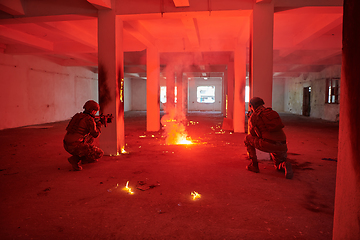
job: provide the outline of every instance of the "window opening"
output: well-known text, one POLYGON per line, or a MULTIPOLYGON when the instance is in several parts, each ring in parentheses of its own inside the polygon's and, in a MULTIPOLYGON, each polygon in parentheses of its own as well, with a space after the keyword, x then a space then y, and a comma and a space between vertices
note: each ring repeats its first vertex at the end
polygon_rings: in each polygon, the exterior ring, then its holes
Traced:
MULTIPOLYGON (((160 89, 160 101, 161 103, 165 103, 167 102, 166 91, 166 86, 161 86, 160 89)), ((175 98, 175 103, 177 103, 177 89, 176 85, 174 90, 175 98)))
POLYGON ((197 89, 197 102, 200 103, 215 103, 215 86, 198 86, 197 89))
POLYGON ((340 80, 339 78, 329 79, 326 79, 326 100, 325 102, 329 104, 339 104, 340 100, 340 80))
POLYGON ((249 86, 245 86, 245 102, 249 102, 250 98, 249 100, 250 92, 250 87, 249 86))

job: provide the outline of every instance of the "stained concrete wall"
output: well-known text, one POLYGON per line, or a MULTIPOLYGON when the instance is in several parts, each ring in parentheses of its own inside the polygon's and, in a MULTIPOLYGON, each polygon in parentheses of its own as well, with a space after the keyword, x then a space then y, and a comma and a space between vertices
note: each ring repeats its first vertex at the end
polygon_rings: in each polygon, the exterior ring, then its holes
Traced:
MULTIPOLYGON (((300 115, 302 115, 303 103, 303 88, 307 87, 311 87, 311 100, 310 107, 311 105, 310 117, 319 118, 326 120, 333 121, 338 121, 339 117, 339 104, 325 104, 326 90, 326 78, 340 78, 341 72, 341 65, 338 66, 333 66, 326 69, 319 73, 313 73, 303 74, 297 78, 287 79, 284 86, 284 111, 300 115)), ((341 81, 340 83, 340 89, 341 87, 341 81)))
POLYGON ((285 79, 281 78, 282 79, 273 79, 273 84, 272 103, 272 107, 275 111, 280 112, 284 112, 284 97, 285 83, 285 79))
POLYGON ((98 101, 98 78, 97 74, 85 68, 77 67, 64 67, 38 57, 30 56, 14 56, 0 53, 0 91, 1 113, 0 129, 12 128, 30 125, 40 124, 66 120, 71 118, 76 113, 82 111, 82 107, 85 102, 90 99, 98 101))

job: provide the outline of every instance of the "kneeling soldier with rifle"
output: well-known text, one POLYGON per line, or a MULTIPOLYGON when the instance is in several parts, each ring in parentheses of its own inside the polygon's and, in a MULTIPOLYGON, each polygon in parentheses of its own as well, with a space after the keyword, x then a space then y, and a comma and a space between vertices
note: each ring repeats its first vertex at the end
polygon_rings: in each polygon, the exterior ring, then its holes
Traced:
POLYGON ((102 157, 104 152, 99 148, 93 144, 95 138, 99 136, 101 132, 101 126, 111 122, 112 118, 112 115, 101 115, 98 117, 94 116, 100 109, 99 104, 93 100, 89 100, 83 105, 84 110, 83 112, 75 114, 70 121, 66 129, 67 132, 63 140, 64 148, 68 152, 72 155, 68 160, 72 166, 75 171, 83 170, 79 163, 88 163, 95 162, 102 157))

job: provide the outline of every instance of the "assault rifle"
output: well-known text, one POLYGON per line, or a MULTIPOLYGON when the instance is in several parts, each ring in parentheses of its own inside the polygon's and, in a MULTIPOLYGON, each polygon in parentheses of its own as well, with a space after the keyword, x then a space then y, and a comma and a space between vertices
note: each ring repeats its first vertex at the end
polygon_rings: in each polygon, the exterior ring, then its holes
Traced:
POLYGON ((99 122, 106 127, 107 127, 107 124, 112 122, 112 119, 115 118, 111 115, 113 114, 110 114, 104 115, 102 112, 99 116, 95 116, 96 123, 97 122, 99 122))

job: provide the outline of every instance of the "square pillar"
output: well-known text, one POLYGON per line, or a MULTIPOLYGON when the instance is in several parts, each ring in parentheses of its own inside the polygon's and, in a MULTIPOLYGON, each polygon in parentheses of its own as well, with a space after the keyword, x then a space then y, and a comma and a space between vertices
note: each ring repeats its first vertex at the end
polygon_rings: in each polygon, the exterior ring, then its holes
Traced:
POLYGON ((359 109, 360 101, 359 93, 360 87, 360 73, 359 69, 360 59, 359 57, 360 53, 360 33, 359 28, 360 16, 358 13, 360 10, 360 2, 357 0, 348 0, 344 2, 342 56, 340 105, 340 117, 337 167, 334 211, 333 240, 354 240, 359 239, 360 233, 360 150, 359 146, 360 138, 360 113, 359 109))
POLYGON ((99 96, 100 112, 107 114, 112 114, 114 117, 113 122, 102 128, 102 132, 100 136, 100 146, 103 150, 105 155, 117 155, 123 150, 125 145, 124 124, 124 70, 123 37, 123 23, 121 19, 115 15, 115 10, 101 10, 98 14, 98 68, 99 96))
POLYGON ((254 5, 250 23, 250 66, 251 71, 250 76, 250 98, 255 97, 259 97, 263 99, 266 106, 272 106, 272 90, 273 68, 273 32, 274 10, 274 4, 272 0, 269 4, 268 0, 267 2, 263 2, 255 3, 254 5))
POLYGON ((147 80, 146 84, 147 90, 146 102, 147 104, 147 131, 160 131, 160 92, 159 94, 160 88, 160 57, 158 52, 156 48, 152 47, 147 47, 147 80))
POLYGON ((246 45, 238 44, 236 47, 234 55, 234 103, 233 120, 234 132, 245 133, 245 97, 246 75, 246 45))
POLYGON ((227 66, 227 118, 232 119, 233 119, 234 105, 234 62, 229 62, 227 66))

